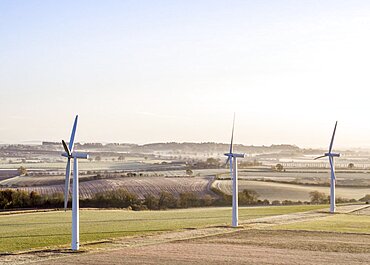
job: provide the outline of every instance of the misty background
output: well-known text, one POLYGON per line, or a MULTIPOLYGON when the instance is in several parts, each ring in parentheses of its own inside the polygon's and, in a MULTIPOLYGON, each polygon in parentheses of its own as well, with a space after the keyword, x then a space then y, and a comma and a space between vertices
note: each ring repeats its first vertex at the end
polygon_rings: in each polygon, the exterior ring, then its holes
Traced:
POLYGON ((368 97, 369 80, 368 69, 370 54, 370 2, 366 1, 138 1, 127 1, 0 1, 0 143, 14 143, 45 140, 56 141, 68 138, 75 114, 80 116, 77 141, 94 142, 130 142, 142 144, 152 142, 228 142, 230 138, 233 112, 236 112, 235 142, 247 145, 294 144, 304 147, 324 147, 328 145, 335 121, 339 120, 335 147, 370 147, 370 123, 366 117, 369 112, 368 97))

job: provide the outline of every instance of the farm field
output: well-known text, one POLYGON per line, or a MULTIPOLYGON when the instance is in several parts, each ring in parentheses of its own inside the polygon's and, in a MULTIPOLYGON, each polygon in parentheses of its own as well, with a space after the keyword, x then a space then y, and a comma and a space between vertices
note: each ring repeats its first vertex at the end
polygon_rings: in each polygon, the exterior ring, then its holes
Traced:
MULTIPOLYGON (((65 176, 65 168, 57 172, 57 174, 48 174, 44 175, 40 174, 38 175, 20 176, 14 173, 14 171, 4 170, 4 175, 2 179, 0 174, 0 185, 4 187, 15 187, 44 186, 48 186, 58 184, 64 184, 65 176)), ((168 178, 183 177, 205 177, 214 176, 220 172, 225 172, 225 169, 201 169, 199 170, 194 170, 192 176, 186 175, 186 170, 177 170, 147 171, 139 171, 135 172, 136 176, 149 177, 164 177, 168 178)), ((80 174, 78 178, 82 181, 91 179, 97 174, 93 174, 80 174)), ((104 172, 101 174, 111 174, 111 177, 106 177, 105 179, 113 178, 115 179, 121 177, 125 173, 118 173, 115 177, 113 173, 108 172, 104 172)))
MULTIPOLYGON (((255 180, 272 181, 291 182, 297 184, 328 184, 329 182, 330 170, 298 169, 289 169, 285 172, 278 172, 268 171, 262 172, 246 170, 239 170, 239 177, 242 179, 255 180)), ((368 171, 360 170, 354 170, 350 171, 344 170, 337 170, 336 173, 337 185, 348 186, 352 186, 363 187, 370 186, 370 174, 368 171)), ((230 175, 222 175, 228 177, 230 175)))
MULTIPOLYGON (((159 169, 164 166, 156 163, 160 161, 154 160, 139 160, 136 158, 128 159, 124 161, 113 161, 109 160, 95 161, 87 161, 83 160, 79 161, 79 169, 83 171, 86 170, 138 170, 155 169, 159 169)), ((0 168, 6 170, 16 169, 23 166, 31 170, 65 170, 66 162, 61 159, 60 162, 50 162, 28 163, 0 163, 0 168)))
MULTIPOLYGON (((238 182, 239 187, 239 191, 246 189, 252 190, 256 191, 259 195, 259 199, 267 199, 271 201, 275 200, 310 201, 309 192, 314 191, 324 192, 329 195, 329 187, 306 185, 291 184, 270 182, 256 181, 252 181, 241 179, 238 182)), ((365 188, 349 187, 336 187, 336 196, 345 198, 350 199, 359 199, 370 193, 370 187, 365 188)), ((217 180, 212 184, 214 188, 215 187, 228 194, 231 194, 231 180, 217 180)))
MULTIPOLYGON (((126 236, 140 235, 185 229, 192 229, 212 226, 229 225, 231 217, 231 208, 197 208, 191 209, 160 211, 141 211, 137 212, 124 210, 80 210, 80 240, 82 245, 92 241, 97 241, 126 236)), ((53 248, 60 247, 68 249, 71 235, 71 211, 64 212, 60 211, 54 211, 50 212, 44 212, 13 214, 0 213, 0 253, 10 252, 49 247, 53 248)), ((326 205, 307 205, 305 206, 280 206, 241 208, 239 210, 239 217, 241 222, 252 219, 269 216, 273 216, 326 208, 326 205)))
POLYGON ((275 226, 274 229, 283 230, 293 230, 316 231, 335 232, 356 233, 367 234, 370 239, 370 208, 365 208, 367 209, 361 210, 362 214, 357 213, 351 214, 339 215, 329 216, 319 220, 314 220, 306 221, 298 223, 281 225, 275 226))
MULTIPOLYGON (((162 177, 123 177, 119 178, 101 179, 85 181, 81 181, 79 186, 80 196, 82 198, 91 198, 95 193, 114 190, 122 188, 138 196, 139 199, 144 199, 145 195, 158 195, 159 193, 164 191, 169 192, 175 195, 186 192, 193 192, 200 196, 207 194, 214 194, 208 189, 212 179, 205 177, 198 177, 194 178, 186 177, 178 177, 174 178, 162 177)), ((25 187, 20 186, 20 187, 16 189, 28 191, 35 191, 41 194, 64 193, 64 183, 62 182, 58 185, 52 185, 25 187)))
MULTIPOLYGON (((310 248, 314 250, 308 250, 297 248, 288 248, 281 244, 281 241, 289 241, 293 244, 297 242, 307 241, 313 243, 319 243, 323 238, 321 234, 318 236, 306 233, 302 239, 302 233, 290 233, 288 238, 286 233, 273 233, 280 238, 277 243, 278 247, 264 246, 259 245, 260 239, 255 237, 246 244, 240 236, 247 238, 252 233, 248 231, 242 231, 239 235, 236 233, 221 235, 215 238, 208 238, 204 240, 181 241, 130 248, 124 248, 103 253, 90 253, 86 255, 72 256, 65 258, 42 261, 37 264, 50 265, 79 264, 83 265, 94 264, 162 264, 166 265, 173 264, 214 264, 218 265, 229 264, 257 264, 270 265, 274 264, 287 265, 314 265, 318 264, 359 265, 369 264, 370 258, 370 253, 354 253, 329 251, 325 249, 321 250, 310 248), (219 237, 223 240, 223 244, 218 241, 219 237)), ((361 244, 356 236, 349 237, 339 236, 333 237, 328 237, 324 238, 327 247, 331 242, 334 247, 338 245, 334 240, 346 240, 355 247, 361 244)), ((254 235, 259 235, 258 231, 254 231, 254 235)), ((305 248, 305 245, 300 245, 301 248, 305 248)), ((270 231, 269 238, 273 235, 270 231)), ((320 243, 316 246, 320 247, 320 243)))
MULTIPOLYGON (((228 230, 217 234, 178 238, 171 238, 171 233, 164 237, 172 240, 152 241, 145 237, 143 242, 127 247, 126 246, 78 255, 67 255, 37 262, 40 264, 48 264, 53 265, 79 263, 83 264, 287 264, 291 265, 296 264, 310 265, 317 264, 338 264, 342 265, 353 264, 357 265, 370 263, 370 225, 363 231, 345 232, 345 229, 357 224, 362 223, 365 219, 357 219, 364 217, 369 221, 370 216, 362 216, 355 214, 350 214, 350 219, 342 222, 340 217, 347 216, 347 214, 338 214, 334 216, 312 214, 309 222, 299 220, 293 224, 308 223, 312 221, 318 222, 312 228, 320 229, 322 219, 325 223, 328 218, 340 216, 334 225, 340 223, 340 230, 336 232, 311 231, 301 230, 287 230, 273 229, 277 227, 283 228, 278 223, 264 229, 256 229, 252 226, 242 227, 236 230, 228 230)), ((283 217, 289 224, 288 214, 283 217)), ((273 218, 279 221, 279 216, 273 218)), ((184 231, 188 236, 190 231, 184 231)))
MULTIPOLYGON (((123 188, 135 194, 141 199, 146 195, 150 194, 155 195, 162 191, 166 191, 176 195, 185 192, 193 192, 201 196, 206 194, 215 195, 210 189, 211 185, 230 195, 231 193, 231 181, 228 179, 219 179, 213 182, 214 178, 226 175, 227 170, 223 169, 204 169, 193 171, 193 176, 186 176, 185 170, 143 171, 136 171, 136 177, 126 177, 121 174, 104 177, 100 179, 94 179, 94 175, 80 175, 80 192, 82 198, 88 198, 98 192, 114 190, 119 188, 123 188)), ((242 173, 239 180, 239 188, 241 192, 244 189, 254 190, 260 195, 259 199, 268 199, 270 202, 276 200, 309 201, 309 192, 317 190, 329 195, 329 187, 325 186, 315 185, 297 184, 300 183, 317 183, 328 178, 328 173, 322 172, 315 173, 303 172, 266 172, 252 171, 242 173)), ((64 191, 64 175, 37 175, 35 176, 16 176, 10 177, 0 180, 0 184, 2 189, 9 187, 29 191, 36 191, 42 194, 60 193, 64 191)), ((369 173, 338 173, 338 183, 340 184, 341 179, 352 179, 358 185, 352 186, 337 186, 337 192, 336 196, 348 199, 359 199, 370 193, 370 187, 365 185, 363 188, 358 184, 370 181, 369 173)))

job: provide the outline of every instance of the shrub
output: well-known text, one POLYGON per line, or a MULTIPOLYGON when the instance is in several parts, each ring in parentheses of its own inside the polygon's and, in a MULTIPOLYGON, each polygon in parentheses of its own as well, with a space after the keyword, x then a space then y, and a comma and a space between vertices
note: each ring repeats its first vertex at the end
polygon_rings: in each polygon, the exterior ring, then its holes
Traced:
POLYGON ((200 206, 200 200, 196 194, 191 192, 184 192, 186 193, 181 193, 179 197, 179 206, 182 208, 195 207, 200 206))
POLYGON ((309 193, 309 195, 311 203, 315 204, 319 204, 328 203, 329 201, 328 197, 324 193, 317 191, 313 191, 309 193))
POLYGON ((177 208, 178 202, 178 201, 174 196, 172 193, 166 192, 161 192, 159 195, 159 199, 158 208, 161 209, 173 208, 177 208))
POLYGON ((369 202, 370 200, 370 194, 368 194, 363 197, 364 198, 359 199, 359 201, 364 202, 369 202))
POLYGON ((109 207, 126 208, 135 204, 139 204, 140 203, 136 195, 130 193, 124 189, 116 189, 118 190, 104 192, 96 193, 90 201, 90 205, 91 204, 96 207, 109 207))
POLYGON ((259 197, 258 193, 253 190, 244 189, 243 191, 239 193, 239 203, 241 204, 248 205, 252 205, 258 203, 258 197, 259 197))
POLYGON ((143 202, 147 207, 148 209, 157 210, 159 209, 159 198, 158 198, 154 196, 149 194, 150 195, 146 195, 145 198, 143 202))

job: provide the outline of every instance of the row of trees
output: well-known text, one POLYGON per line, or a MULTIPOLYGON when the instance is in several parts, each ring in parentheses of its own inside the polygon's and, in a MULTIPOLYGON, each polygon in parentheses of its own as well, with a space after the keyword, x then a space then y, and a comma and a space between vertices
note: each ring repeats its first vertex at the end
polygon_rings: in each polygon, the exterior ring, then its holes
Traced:
MULTIPOLYGON (((317 191, 313 191, 309 193, 310 198, 310 202, 313 204, 326 204, 330 203, 330 196, 329 196, 322 192, 317 191)), ((336 197, 335 199, 336 203, 342 203, 357 202, 357 200, 355 199, 348 199, 340 197, 336 197)))
MULTIPOLYGON (((118 190, 96 193, 92 198, 84 199, 80 199, 80 203, 81 207, 114 208, 131 208, 134 210, 143 210, 148 209, 155 210, 181 208, 215 206, 226 206, 231 205, 231 196, 218 191, 219 196, 214 196, 208 195, 200 196, 192 192, 187 192, 181 193, 177 196, 168 192, 162 192, 157 195, 148 195, 143 199, 139 199, 136 195, 129 192, 124 189, 116 189, 118 190)), ((0 191, 0 209, 29 208, 62 208, 64 199, 62 193, 56 193, 52 195, 41 195, 34 191, 30 192, 19 190, 6 189, 0 191)), ((239 193, 239 201, 241 205, 265 205, 269 204, 269 200, 258 200, 258 195, 255 191, 245 190, 239 193)))
POLYGON ((54 194, 50 195, 41 195, 35 191, 29 192, 18 190, 5 189, 0 191, 0 209, 26 208, 57 208, 63 206, 63 194, 59 193, 54 194))
MULTIPOLYGON (((84 207, 109 208, 130 208, 134 210, 143 210, 147 209, 154 210, 195 207, 218 206, 231 206, 232 196, 224 193, 216 188, 212 190, 219 195, 216 197, 209 195, 200 196, 195 193, 189 192, 182 193, 176 196, 168 192, 162 192, 157 195, 148 195, 143 199, 139 199, 136 195, 129 192, 124 189, 116 189, 118 190, 96 193, 92 198, 84 199, 80 199, 80 205, 84 207)), ((6 190, 0 190, 0 209, 39 208, 59 208, 63 207, 64 198, 62 193, 57 193, 50 195, 41 195, 34 191, 30 192, 19 190, 14 190, 8 189, 6 190)), ((259 195, 255 191, 246 189, 239 193, 239 205, 287 205, 308 203, 313 204, 325 204, 329 203, 329 197, 324 193, 316 191, 310 192, 310 202, 306 202, 286 200, 281 201, 275 200, 271 202, 267 199, 263 200, 258 199, 259 195)), ((337 196, 336 203, 356 202, 355 199, 348 200, 337 196)), ((367 195, 359 201, 370 201, 370 195, 367 195)))
MULTIPOLYGON (((81 207, 112 208, 130 208, 134 210, 143 210, 148 209, 155 210, 175 208, 201 207, 214 205, 217 200, 209 194, 201 197, 194 193, 190 192, 182 193, 176 196, 168 192, 162 192, 156 196, 152 195, 148 195, 143 199, 139 199, 136 195, 129 192, 124 189, 116 189, 118 190, 96 193, 92 198, 84 199, 79 198, 81 207)), ((30 192, 19 190, 5 189, 7 190, 0 190, 0 209, 40 208, 59 208, 63 207, 64 198, 62 193, 57 193, 50 195, 41 195, 34 191, 30 192)))

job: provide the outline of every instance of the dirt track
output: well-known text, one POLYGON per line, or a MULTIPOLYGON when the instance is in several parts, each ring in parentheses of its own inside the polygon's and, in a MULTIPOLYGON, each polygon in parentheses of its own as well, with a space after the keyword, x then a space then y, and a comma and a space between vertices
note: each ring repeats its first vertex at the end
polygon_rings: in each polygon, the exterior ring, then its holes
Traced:
POLYGON ((370 260, 370 254, 358 253, 354 254, 344 253, 298 250, 269 248, 256 246, 229 244, 219 244, 207 243, 203 244, 191 243, 165 243, 167 244, 154 245, 137 248, 127 248, 112 252, 101 254, 94 254, 65 259, 51 260, 39 263, 38 264, 105 264, 212 264, 303 264, 353 264, 369 264, 370 260))
MULTIPOLYGON (((15 256, 0 257, 0 264, 26 264, 30 263, 45 264, 129 264, 210 264, 290 264, 370 264, 370 235, 292 231, 269 231, 263 229, 273 225, 317 219, 327 216, 327 213, 319 212, 300 213, 255 219, 244 223, 242 228, 235 229, 228 227, 213 227, 202 229, 180 231, 148 236, 128 238, 123 238, 101 246, 102 250, 76 254, 65 252, 44 252, 24 254, 15 256)), ((345 213, 357 209, 353 206, 338 207, 338 211, 345 213)))
POLYGON ((209 237, 128 248, 123 248, 105 253, 97 253, 47 261, 39 263, 55 265, 70 264, 173 264, 287 264, 370 264, 370 235, 362 235, 314 232, 284 231, 241 230, 209 237))

